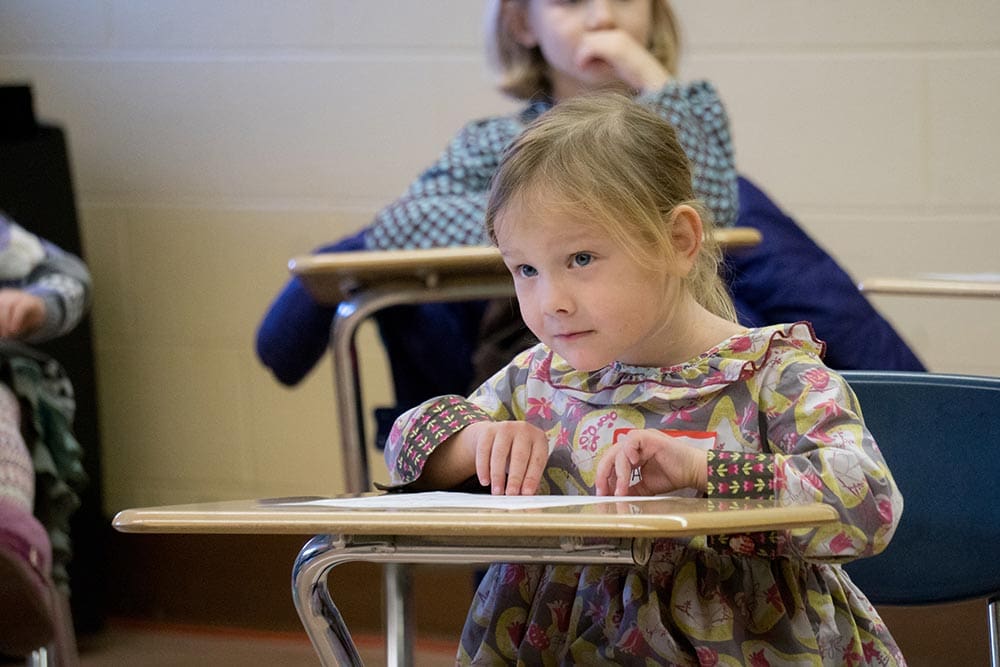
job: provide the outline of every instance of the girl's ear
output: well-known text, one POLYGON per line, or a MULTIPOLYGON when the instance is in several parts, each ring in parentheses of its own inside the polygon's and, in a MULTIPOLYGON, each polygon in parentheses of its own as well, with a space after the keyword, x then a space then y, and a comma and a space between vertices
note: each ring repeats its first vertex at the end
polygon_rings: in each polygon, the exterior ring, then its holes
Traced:
POLYGON ((695 208, 688 205, 679 205, 670 213, 669 220, 671 232, 671 239, 675 252, 675 266, 677 275, 686 276, 692 269, 703 244, 703 225, 701 217, 695 208))
POLYGON ((503 0, 501 7, 502 14, 501 18, 513 40, 522 47, 528 49, 534 48, 539 44, 529 20, 527 2, 520 0, 503 0))

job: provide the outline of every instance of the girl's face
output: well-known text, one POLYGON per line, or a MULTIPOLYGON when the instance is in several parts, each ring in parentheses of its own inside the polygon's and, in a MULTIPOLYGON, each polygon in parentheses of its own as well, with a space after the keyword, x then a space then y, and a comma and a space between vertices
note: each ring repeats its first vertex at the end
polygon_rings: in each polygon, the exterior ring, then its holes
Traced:
POLYGON ((582 54, 583 48, 597 32, 617 30, 630 37, 636 48, 649 49, 652 25, 652 2, 660 0, 522 0, 514 10, 524 12, 521 17, 523 29, 518 40, 526 46, 539 48, 548 66, 554 97, 558 100, 600 88, 626 88, 609 60, 623 54, 608 53, 605 58, 582 54))
POLYGON ((537 337, 578 370, 593 371, 616 361, 639 366, 668 366, 684 361, 688 357, 678 358, 675 326, 682 289, 677 271, 655 271, 637 264, 632 256, 597 226, 571 213, 546 211, 541 207, 512 200, 497 218, 495 227, 497 243, 505 262, 513 277, 522 316, 527 326, 537 337))

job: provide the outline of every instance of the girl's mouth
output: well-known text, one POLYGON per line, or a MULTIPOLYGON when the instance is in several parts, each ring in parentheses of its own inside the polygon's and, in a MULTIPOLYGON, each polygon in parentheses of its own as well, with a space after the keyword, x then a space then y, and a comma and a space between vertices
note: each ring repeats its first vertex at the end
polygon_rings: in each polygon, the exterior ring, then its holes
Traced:
POLYGON ((569 332, 557 334, 554 335, 554 339, 564 341, 573 341, 592 333, 591 331, 578 331, 576 332, 569 332))

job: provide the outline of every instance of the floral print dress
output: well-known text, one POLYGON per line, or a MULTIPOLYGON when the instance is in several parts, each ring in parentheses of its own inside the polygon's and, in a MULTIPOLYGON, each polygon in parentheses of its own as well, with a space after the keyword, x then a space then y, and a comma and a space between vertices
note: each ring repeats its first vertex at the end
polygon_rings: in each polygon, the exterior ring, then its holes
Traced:
POLYGON ((385 449, 393 484, 403 486, 416 480, 433 448, 466 425, 482 420, 525 420, 548 432, 551 452, 539 494, 594 495, 596 462, 613 444, 616 429, 649 428, 715 433, 708 452, 708 498, 721 499, 777 498, 781 504, 820 500, 838 509, 841 521, 821 527, 760 534, 655 540, 651 559, 643 566, 492 564, 477 591, 461 638, 458 663, 477 665, 903 665, 905 661, 876 611, 839 564, 881 552, 889 542, 902 512, 902 498, 864 422, 856 398, 844 380, 821 363, 823 347, 805 322, 749 330, 681 365, 665 368, 634 367, 616 363, 594 372, 578 372, 542 344, 523 352, 467 399, 455 396, 432 399, 399 417, 385 449))

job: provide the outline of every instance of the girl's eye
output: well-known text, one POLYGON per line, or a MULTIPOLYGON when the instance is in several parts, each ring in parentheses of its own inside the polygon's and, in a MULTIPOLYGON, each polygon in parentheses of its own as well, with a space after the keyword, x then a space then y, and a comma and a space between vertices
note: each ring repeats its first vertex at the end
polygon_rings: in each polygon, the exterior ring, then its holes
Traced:
POLYGON ((532 266, 528 265, 519 265, 516 270, 517 275, 521 277, 528 278, 537 275, 537 271, 532 266))
POLYGON ((573 260, 574 264, 578 266, 587 266, 592 262, 593 258, 592 254, 584 252, 579 252, 574 255, 573 260))

